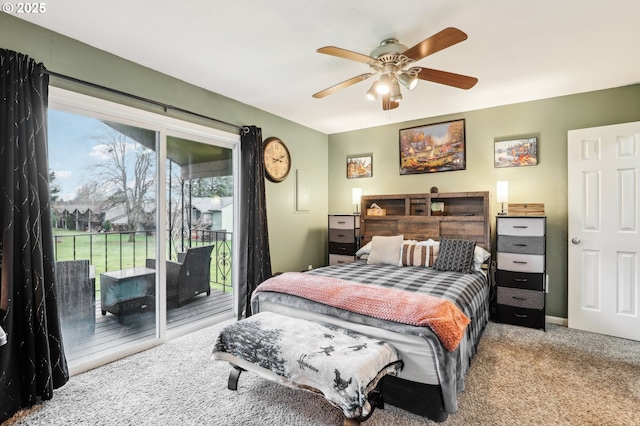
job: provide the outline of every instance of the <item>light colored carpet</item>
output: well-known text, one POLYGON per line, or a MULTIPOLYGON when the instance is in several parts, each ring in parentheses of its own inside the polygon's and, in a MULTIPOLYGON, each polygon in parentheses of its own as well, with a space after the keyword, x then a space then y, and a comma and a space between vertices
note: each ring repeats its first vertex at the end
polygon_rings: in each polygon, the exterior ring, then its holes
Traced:
MULTIPOLYGON (((217 325, 168 342, 161 346, 73 377, 65 386, 55 391, 53 399, 31 409, 19 412, 2 426, 43 425, 279 425, 342 425, 342 414, 319 396, 266 381, 251 373, 241 374, 237 393, 226 388, 230 366, 224 362, 210 360, 210 349, 221 325, 217 325)), ((459 397, 459 413, 450 416, 442 425, 640 425, 640 343, 549 325, 547 332, 489 322, 466 382, 466 389, 459 397)), ((377 410, 364 426, 393 426, 432 425, 436 423, 388 405, 384 410, 377 410)))

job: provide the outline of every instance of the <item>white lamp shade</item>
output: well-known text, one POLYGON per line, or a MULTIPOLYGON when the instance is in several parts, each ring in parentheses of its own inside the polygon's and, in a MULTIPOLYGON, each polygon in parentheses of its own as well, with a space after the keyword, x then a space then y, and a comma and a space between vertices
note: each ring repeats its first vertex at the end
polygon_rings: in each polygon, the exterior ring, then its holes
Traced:
POLYGON ((508 181, 498 181, 497 184, 497 202, 502 203, 508 202, 508 181))
POLYGON ((362 188, 352 188, 352 203, 357 205, 360 204, 361 200, 362 192, 362 188))

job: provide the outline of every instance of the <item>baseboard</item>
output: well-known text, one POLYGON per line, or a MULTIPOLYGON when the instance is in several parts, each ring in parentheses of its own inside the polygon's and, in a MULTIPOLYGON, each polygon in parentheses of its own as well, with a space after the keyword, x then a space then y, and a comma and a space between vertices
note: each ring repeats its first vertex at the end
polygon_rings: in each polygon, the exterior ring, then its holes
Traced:
POLYGON ((551 316, 547 316, 546 315, 545 320, 547 323, 554 324, 567 327, 568 325, 568 319, 566 318, 551 316))

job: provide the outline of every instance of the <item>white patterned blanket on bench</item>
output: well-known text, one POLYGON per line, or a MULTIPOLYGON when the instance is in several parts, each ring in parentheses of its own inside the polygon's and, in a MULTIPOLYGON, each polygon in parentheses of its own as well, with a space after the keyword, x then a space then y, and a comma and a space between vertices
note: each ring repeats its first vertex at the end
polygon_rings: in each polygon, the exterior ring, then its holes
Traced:
POLYGON ((214 360, 223 360, 246 370, 256 372, 267 378, 285 385, 322 394, 331 404, 341 409, 347 418, 366 417, 372 409, 367 398, 385 374, 395 375, 402 369, 402 363, 394 347, 387 343, 327 324, 292 318, 265 311, 222 328, 211 353, 214 360))

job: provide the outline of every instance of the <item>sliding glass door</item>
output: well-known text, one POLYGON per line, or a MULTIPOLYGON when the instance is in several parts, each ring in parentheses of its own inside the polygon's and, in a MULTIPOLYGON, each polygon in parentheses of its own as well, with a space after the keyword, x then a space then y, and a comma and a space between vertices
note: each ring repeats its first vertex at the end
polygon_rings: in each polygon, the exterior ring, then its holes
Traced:
POLYGON ((237 210, 235 209, 239 137, 52 88, 49 113, 49 152, 51 205, 55 244, 57 286, 61 301, 60 318, 67 357, 73 374, 150 347, 164 340, 233 316, 234 265, 232 253, 237 210))
POLYGON ((232 248, 235 207, 233 169, 233 151, 223 146, 209 144, 186 138, 171 135, 167 137, 166 184, 167 226, 166 271, 167 331, 180 327, 190 328, 201 320, 227 314, 233 303, 232 270, 232 248))

